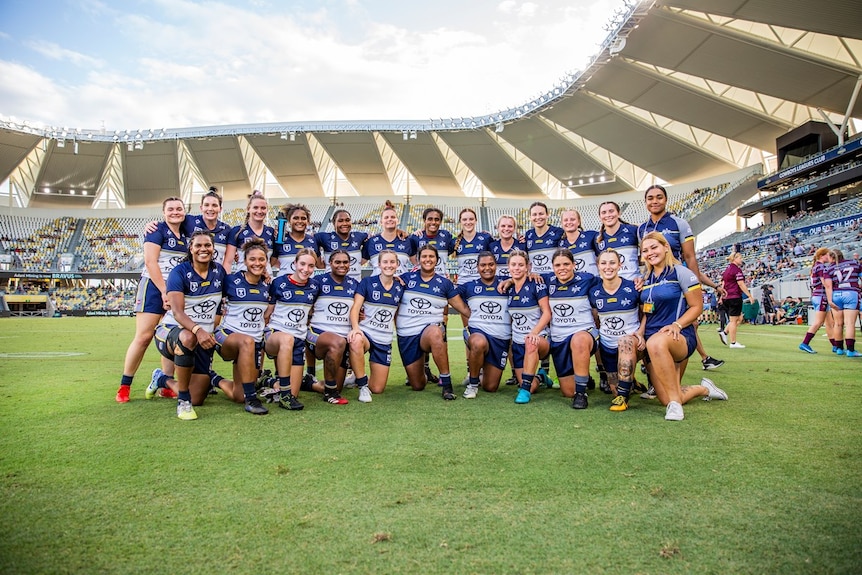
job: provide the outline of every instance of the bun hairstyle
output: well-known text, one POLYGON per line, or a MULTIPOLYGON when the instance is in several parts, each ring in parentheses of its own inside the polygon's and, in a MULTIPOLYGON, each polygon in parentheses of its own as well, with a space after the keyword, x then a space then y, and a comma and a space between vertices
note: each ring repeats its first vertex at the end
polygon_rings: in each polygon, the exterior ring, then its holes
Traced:
POLYGON ((257 237, 252 237, 244 242, 240 249, 244 252, 244 259, 247 259, 250 251, 253 250, 258 249, 264 252, 265 256, 267 256, 269 251, 265 241, 261 238, 257 237))

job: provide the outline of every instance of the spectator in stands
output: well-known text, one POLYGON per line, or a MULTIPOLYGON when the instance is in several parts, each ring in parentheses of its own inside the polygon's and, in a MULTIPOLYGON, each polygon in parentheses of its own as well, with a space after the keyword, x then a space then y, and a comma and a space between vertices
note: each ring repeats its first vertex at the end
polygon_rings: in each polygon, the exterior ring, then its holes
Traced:
POLYGON ((736 338, 737 330, 743 319, 742 308, 744 293, 749 303, 753 303, 754 299, 745 282, 745 277, 741 268, 743 261, 742 254, 735 252, 728 257, 729 263, 722 276, 722 286, 725 293, 724 302, 729 318, 729 322, 725 330, 719 333, 723 343, 732 348, 746 348, 743 344, 738 343, 736 338))
POLYGON ((809 345, 820 327, 826 323, 827 336, 832 344, 833 352, 837 350, 839 335, 835 334, 833 318, 830 303, 832 299, 832 277, 830 272, 832 264, 829 250, 822 246, 815 253, 810 275, 811 297, 811 306, 815 313, 813 321, 809 327, 803 340, 799 345, 799 349, 812 354, 817 352, 809 345))
MULTIPOLYGON (((271 256, 274 244, 275 230, 266 224, 268 213, 268 202, 261 191, 256 190, 250 195, 246 208, 246 214, 244 223, 231 229, 226 247, 224 265, 226 272, 243 271, 245 258, 241 248, 250 238, 262 238, 271 256)), ((271 272, 268 267, 267 274, 271 272)))
MULTIPOLYGON (((166 311, 169 302, 167 298, 166 278, 176 265, 186 256, 186 238, 182 235, 181 227, 185 219, 185 207, 181 198, 169 197, 163 201, 164 221, 158 224, 156 231, 145 236, 144 247, 144 258, 145 266, 141 278, 134 310, 136 314, 136 326, 135 335, 126 352, 121 383, 116 395, 116 401, 122 403, 128 402, 132 383, 146 350, 153 338, 155 328, 166 311)), ((163 392, 163 396, 176 397, 173 393, 163 392)), ((168 367, 167 359, 163 366, 168 367)))
POLYGON ((707 378, 701 379, 701 385, 681 386, 681 380, 688 359, 695 350, 696 342, 694 323, 702 310, 701 286, 694 271, 681 265, 673 255, 672 249, 665 235, 659 231, 649 231, 641 239, 641 253, 645 266, 644 285, 639 297, 644 315, 640 328, 640 337, 646 341, 648 368, 657 398, 667 407, 665 419, 677 421, 685 418, 682 405, 697 397, 726 400, 728 395, 707 378))
POLYGON ((845 259, 842 250, 835 248, 830 251, 834 264, 830 271, 832 278, 832 297, 830 304, 835 313, 835 328, 838 344, 836 354, 851 357, 858 357, 862 354, 855 350, 855 325, 859 315, 860 285, 860 278, 862 278, 862 264, 853 259, 845 259), (843 330, 843 342, 839 339, 843 330))
MULTIPOLYGON (((702 285, 716 289, 720 295, 724 296, 724 291, 710 278, 700 271, 694 249, 695 237, 688 222, 671 214, 667 210, 667 193, 664 187, 660 185, 652 185, 645 191, 645 204, 650 215, 647 221, 638 227, 638 237, 641 243, 646 234, 652 231, 658 231, 665 236, 672 251, 672 256, 694 272, 702 285)), ((696 349, 702 359, 703 370, 715 369, 723 365, 724 361, 713 358, 707 354, 697 333, 697 325, 695 317, 695 337, 697 345, 696 349)))

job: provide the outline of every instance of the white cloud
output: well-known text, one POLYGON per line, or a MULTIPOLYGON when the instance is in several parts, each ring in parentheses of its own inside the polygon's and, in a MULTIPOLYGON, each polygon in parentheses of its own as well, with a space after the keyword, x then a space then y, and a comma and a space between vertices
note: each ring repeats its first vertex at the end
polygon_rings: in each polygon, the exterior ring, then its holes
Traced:
POLYGON ((52 60, 68 62, 80 67, 101 67, 104 63, 102 60, 85 55, 85 54, 64 48, 52 42, 43 42, 29 41, 25 44, 33 50, 52 60))

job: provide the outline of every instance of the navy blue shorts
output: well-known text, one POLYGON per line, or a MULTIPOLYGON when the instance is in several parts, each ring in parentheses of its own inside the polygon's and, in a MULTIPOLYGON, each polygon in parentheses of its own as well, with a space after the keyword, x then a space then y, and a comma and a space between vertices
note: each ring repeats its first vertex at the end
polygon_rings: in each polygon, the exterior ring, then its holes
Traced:
MULTIPOLYGON (((512 362, 513 368, 518 369, 523 369, 525 356, 525 344, 518 344, 513 341, 511 345, 511 352, 512 362)), ((542 356, 540 359, 544 359, 542 356)))
MULTIPOLYGON (((309 351, 318 359, 323 359, 317 357, 316 348, 318 339, 322 334, 312 330, 309 326, 305 343, 309 351)), ((348 369, 350 368, 349 359, 349 345, 346 344, 343 356, 341 362, 341 367, 348 369)))
POLYGON ((163 306, 163 299, 161 293, 150 278, 141 278, 137 291, 134 312, 139 312, 152 313, 160 315, 164 315, 167 311, 163 306))
MULTIPOLYGON (((551 342, 551 353, 556 373, 558 378, 572 376, 574 375, 574 371, 572 355, 570 347, 572 338, 574 333, 566 338, 563 342, 551 342)), ((585 331, 593 338, 593 343, 591 355, 595 353, 598 345, 598 331, 594 328, 585 331)))
MULTIPOLYGON (((184 329, 180 326, 172 326, 160 324, 155 328, 155 340, 156 346, 161 355, 171 361, 175 361, 175 355, 171 349, 172 345, 168 342, 177 342, 179 339, 179 333, 184 329)), ((208 374, 210 370, 214 353, 214 348, 207 350, 197 345, 193 351, 194 362, 192 374, 208 374)))
POLYGON ((501 370, 504 369, 508 360, 510 341, 497 338, 489 335, 481 330, 474 328, 469 328, 469 334, 481 334, 488 343, 488 349, 484 357, 484 363, 496 367, 501 370))
POLYGON ((370 345, 369 350, 369 362, 387 367, 391 365, 392 351, 392 344, 382 344, 376 342, 363 332, 365 336, 368 340, 370 345))
POLYGON ((604 346, 599 343, 599 353, 604 370, 609 373, 616 373, 618 370, 618 348, 609 348, 604 346))
MULTIPOLYGON (((228 336, 234 333, 232 330, 221 327, 215 329, 213 335, 216 340, 216 350, 223 359, 221 348, 225 341, 227 340, 228 336)), ((259 370, 262 365, 262 362, 264 353, 263 349, 264 345, 264 341, 257 341, 255 344, 255 365, 259 370)), ((236 360, 226 360, 235 363, 236 363, 236 360)))
MULTIPOLYGON (((299 365, 305 365, 305 341, 301 339, 294 337, 294 342, 292 352, 292 365, 296 366, 299 365)), ((264 344, 266 343, 270 335, 276 331, 271 328, 266 328, 264 331, 264 344)), ((275 356, 267 354, 269 358, 274 360, 275 356)))
POLYGON ((410 365, 423 358, 425 352, 421 348, 421 338, 425 330, 431 328, 436 329, 445 330, 444 324, 440 323, 433 323, 426 327, 421 333, 414 336, 405 336, 397 335, 399 353, 402 359, 402 363, 404 367, 410 365))

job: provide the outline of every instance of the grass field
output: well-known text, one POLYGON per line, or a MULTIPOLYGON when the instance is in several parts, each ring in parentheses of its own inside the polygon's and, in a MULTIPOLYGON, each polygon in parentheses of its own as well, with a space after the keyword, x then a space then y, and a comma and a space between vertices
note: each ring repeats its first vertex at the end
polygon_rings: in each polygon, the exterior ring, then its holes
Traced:
MULTIPOLYGON (((253 417, 221 396, 208 399, 194 423, 175 419, 175 401, 142 399, 157 354, 151 348, 133 387, 133 401, 122 406, 114 402, 125 347, 134 331, 132 318, 0 319, 0 573, 862 573, 862 464, 859 457, 862 360, 832 356, 823 337, 816 337, 814 357, 796 350, 804 327, 742 327, 739 337, 747 350, 725 349, 708 325, 704 330, 708 351, 728 363, 709 375, 730 394, 729 402, 692 402, 682 423, 665 422, 658 402, 634 399, 628 412, 609 413, 610 397, 592 391, 588 411, 574 411, 555 389, 541 392, 526 406, 514 405, 515 387, 469 400, 442 401, 436 388, 411 393, 404 385, 401 364, 394 365, 387 392, 369 404, 357 403, 355 390, 347 390, 348 406, 331 406, 306 392, 302 413, 276 409, 266 417, 253 417), (83 354, 50 357, 45 352, 83 354)), ((463 350, 453 327, 450 336, 455 382, 464 377, 463 350)), ((685 380, 693 384, 705 373, 693 364, 685 380)))

